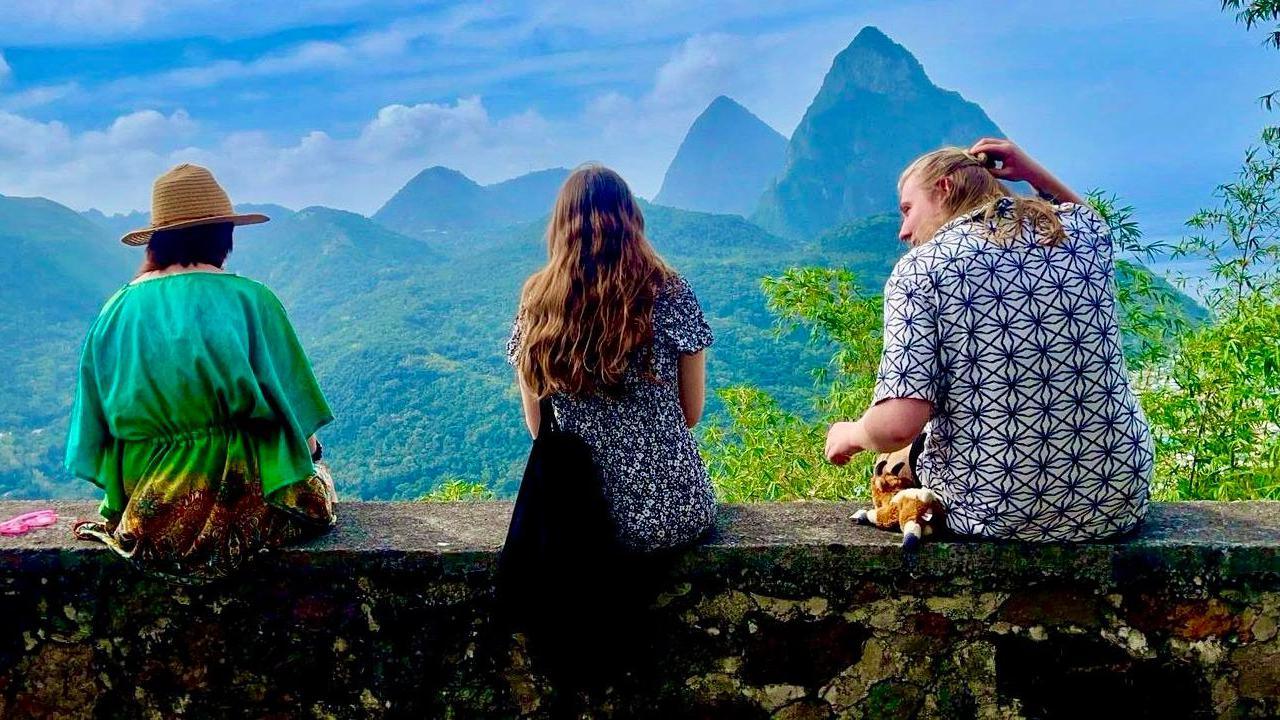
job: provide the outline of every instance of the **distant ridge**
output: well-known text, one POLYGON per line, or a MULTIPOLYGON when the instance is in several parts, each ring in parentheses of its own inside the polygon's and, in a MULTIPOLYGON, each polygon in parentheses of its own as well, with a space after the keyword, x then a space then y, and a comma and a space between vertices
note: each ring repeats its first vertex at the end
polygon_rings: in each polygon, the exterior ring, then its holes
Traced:
MULTIPOLYGON (((150 213, 136 210, 128 213, 118 213, 107 215, 99 210, 91 208, 80 215, 118 237, 130 231, 148 226, 150 219, 150 213)), ((262 203, 244 203, 235 205, 237 212, 266 214, 272 221, 279 220, 292 215, 294 211, 278 204, 262 203)))
POLYGON ((430 237, 463 231, 488 229, 536 219, 549 213, 560 186, 571 171, 564 168, 554 168, 534 172, 488 186, 481 186, 460 172, 443 166, 435 166, 423 170, 405 185, 372 216, 375 221, 393 230, 415 237, 430 237))

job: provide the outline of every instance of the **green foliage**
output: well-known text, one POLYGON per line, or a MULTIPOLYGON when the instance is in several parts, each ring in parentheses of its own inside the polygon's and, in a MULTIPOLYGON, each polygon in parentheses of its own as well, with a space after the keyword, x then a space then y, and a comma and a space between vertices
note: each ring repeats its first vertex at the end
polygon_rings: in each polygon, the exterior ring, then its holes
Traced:
POLYGON ((1238 178, 1217 188, 1218 207, 1200 211, 1186 223, 1193 232, 1176 246, 1175 255, 1202 257, 1210 261, 1210 276, 1198 282, 1214 322, 1189 329, 1180 336, 1176 351, 1164 362, 1148 368, 1138 376, 1143 403, 1157 443, 1157 497, 1187 499, 1280 498, 1280 346, 1280 274, 1276 273, 1280 256, 1280 136, 1264 132, 1261 145, 1248 150, 1238 178))
POLYGON ((1280 499, 1280 376, 1280 307, 1274 299, 1254 294, 1241 301, 1230 316, 1185 335, 1167 373, 1142 387, 1142 401, 1157 443, 1156 497, 1162 499, 1280 499))
MULTIPOLYGON (((1280 0, 1222 0, 1222 10, 1234 10, 1236 21, 1244 24, 1247 30, 1266 24, 1276 24, 1267 32, 1265 43, 1280 50, 1280 0)), ((1263 96, 1259 99, 1268 110, 1273 109, 1276 99, 1280 94, 1280 89, 1263 96)))
POLYGON ((712 423, 704 433, 704 455, 720 496, 728 501, 818 499, 845 499, 867 495, 869 468, 859 464, 841 468, 827 463, 823 454, 826 428, 831 421, 856 415, 870 402, 881 346, 881 298, 864 294, 849 269, 791 268, 778 277, 766 277, 762 283, 770 310, 777 316, 779 333, 805 326, 813 346, 835 349, 830 364, 815 371, 815 381, 823 390, 812 402, 818 416, 815 420, 783 409, 766 393, 751 387, 733 387, 719 392, 727 410, 727 423, 712 423))
POLYGON ((1133 216, 1134 210, 1130 205, 1120 205, 1117 198, 1095 190, 1088 194, 1088 203, 1110 227, 1117 257, 1115 265, 1118 319, 1123 337, 1127 364, 1132 372, 1155 366, 1168 358, 1176 343, 1176 339, 1194 322, 1205 320, 1204 310, 1178 291, 1166 280, 1150 272, 1138 260, 1150 260, 1173 249, 1163 243, 1146 240, 1133 216))
POLYGON ((842 268, 792 268, 777 278, 765 277, 762 284, 769 306, 784 327, 804 326, 809 328, 811 341, 818 344, 833 343, 836 350, 829 366, 815 371, 815 381, 828 384, 828 393, 817 400, 817 408, 828 416, 847 416, 851 410, 865 407, 871 395, 881 350, 882 299, 879 295, 869 296, 861 289, 853 272, 842 268))
POLYGON ((1214 315, 1225 317, 1236 312, 1249 296, 1257 294, 1274 298, 1280 294, 1280 203, 1276 190, 1280 185, 1280 138, 1274 133, 1264 133, 1261 145, 1247 149, 1243 165, 1235 181, 1219 185, 1214 194, 1220 201, 1219 207, 1199 211, 1186 224, 1195 232, 1184 238, 1174 249, 1175 256, 1200 256, 1210 261, 1211 277, 1199 280, 1201 294, 1214 315))
POLYGON ((821 433, 825 431, 825 425, 808 422, 800 416, 782 409, 768 393, 751 387, 741 386, 720 391, 727 417, 721 422, 709 426, 703 436, 704 456, 721 502, 738 502, 816 499, 828 500, 845 499, 867 494, 868 477, 856 469, 839 468, 826 463, 821 453, 821 433))
POLYGON ((440 502, 481 501, 494 500, 496 496, 492 490, 482 483, 472 482, 459 478, 453 478, 445 481, 434 489, 418 498, 421 502, 440 502))

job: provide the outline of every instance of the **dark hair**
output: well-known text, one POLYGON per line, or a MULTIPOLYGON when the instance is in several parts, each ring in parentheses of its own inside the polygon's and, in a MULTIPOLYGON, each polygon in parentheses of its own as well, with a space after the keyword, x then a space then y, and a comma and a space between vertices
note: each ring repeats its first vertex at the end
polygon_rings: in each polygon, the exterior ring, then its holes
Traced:
POLYGON ((233 246, 233 223, 215 223, 165 231, 158 231, 153 234, 146 248, 146 255, 140 273, 165 269, 173 265, 191 266, 197 264, 207 264, 222 267, 233 246))

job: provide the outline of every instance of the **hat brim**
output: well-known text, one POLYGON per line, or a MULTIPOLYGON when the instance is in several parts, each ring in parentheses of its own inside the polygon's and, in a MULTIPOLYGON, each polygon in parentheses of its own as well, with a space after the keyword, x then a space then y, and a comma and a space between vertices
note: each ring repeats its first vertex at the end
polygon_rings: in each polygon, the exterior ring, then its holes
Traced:
POLYGON ((228 223, 238 226, 264 223, 270 220, 268 216, 256 213, 216 216, 185 220, 164 225, 136 230, 130 232, 121 237, 121 242, 127 245, 139 246, 148 244, 153 234, 157 232, 179 229, 209 224, 228 223))

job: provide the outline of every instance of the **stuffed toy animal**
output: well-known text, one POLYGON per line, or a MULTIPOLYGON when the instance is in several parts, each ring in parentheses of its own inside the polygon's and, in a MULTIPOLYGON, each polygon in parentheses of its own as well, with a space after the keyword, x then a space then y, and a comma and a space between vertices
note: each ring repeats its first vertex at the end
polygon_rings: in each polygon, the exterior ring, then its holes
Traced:
POLYGON ((919 442, 892 453, 878 455, 872 482, 873 510, 858 510, 851 518, 862 524, 874 525, 883 529, 901 528, 903 535, 903 549, 914 552, 923 538, 931 534, 943 521, 943 506, 940 498, 931 490, 921 487, 911 468, 911 463, 924 443, 919 442))

